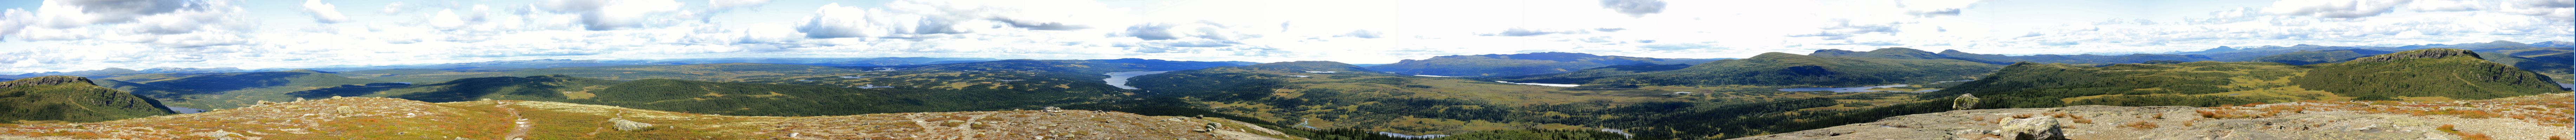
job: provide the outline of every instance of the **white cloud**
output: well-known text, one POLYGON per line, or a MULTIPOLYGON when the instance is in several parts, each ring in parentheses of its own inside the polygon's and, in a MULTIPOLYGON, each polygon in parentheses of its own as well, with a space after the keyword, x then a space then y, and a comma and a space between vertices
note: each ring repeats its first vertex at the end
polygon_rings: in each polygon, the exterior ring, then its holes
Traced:
POLYGON ((2576 0, 2507 0, 2501 7, 2501 11, 2509 13, 2527 15, 2547 17, 2562 20, 2576 19, 2571 17, 2576 15, 2576 0))
POLYGON ((400 13, 405 11, 405 4, 402 2, 396 1, 398 2, 392 2, 386 5, 383 9, 379 10, 379 14, 395 14, 400 13))
POLYGON ((349 21, 350 19, 336 10, 336 5, 321 3, 320 0, 308 0, 301 6, 305 12, 312 15, 316 22, 323 23, 337 23, 349 21))
POLYGON ((2476 0, 2418 0, 2407 6, 2411 10, 2417 11, 2436 12, 2465 11, 2474 11, 2482 9, 2487 6, 2476 0))
POLYGON ((2308 16, 2332 18, 2355 18, 2375 16, 2391 12, 2396 6, 2405 5, 2413 0, 2282 0, 2274 2, 2272 6, 2263 9, 2266 13, 2297 16, 2308 16))
POLYGON ((1899 8, 1906 9, 1905 14, 1920 17, 1955 16, 1961 14, 1963 8, 1966 8, 1980 1, 1978 0, 1903 0, 1897 2, 1899 8))
POLYGON ((8 9, 4 11, 0 11, 0 41, 8 41, 7 37, 11 37, 34 22, 32 19, 36 17, 28 12, 18 9, 8 9))
POLYGON ((1660 0, 1600 0, 1601 4, 1603 7, 1611 9, 1621 13, 1627 14, 1633 17, 1641 17, 1646 14, 1662 13, 1666 3, 1660 0))
MULTIPOLYGON (((769 0, 709 0, 709 5, 710 9, 728 9, 744 7, 750 7, 757 6, 765 4, 769 2, 769 0)), ((720 10, 709 10, 712 11, 722 11, 720 10)))
POLYGON ((837 3, 824 5, 805 21, 800 23, 797 28, 812 38, 884 37, 897 38, 911 38, 925 35, 971 33, 986 31, 1067 30, 1089 29, 1104 18, 1121 16, 1116 11, 1106 8, 1102 4, 1085 1, 1051 1, 1037 2, 1015 1, 915 1, 895 1, 882 9, 873 9, 841 6, 837 3))
POLYGON ((714 15, 740 8, 753 7, 757 7, 769 3, 769 0, 708 0, 708 5, 706 9, 689 12, 682 12, 682 17, 686 17, 704 22, 714 15))
POLYGON ((444 30, 453 30, 463 28, 466 24, 464 20, 453 12, 453 10, 442 10, 435 13, 435 16, 431 16, 428 23, 431 27, 433 27, 444 30))
POLYGON ((1832 20, 1834 24, 1823 27, 1815 33, 1809 34, 1797 34, 1789 35, 1789 37, 1822 37, 1823 40, 1843 40, 1855 36, 1866 34, 1893 34, 1899 32, 1898 27, 1901 23, 1895 23, 1873 24, 1866 23, 1862 24, 1853 24, 1852 21, 1845 19, 1837 19, 1832 20))
POLYGON ((254 26, 245 21, 244 10, 232 5, 231 1, 81 1, 49 0, 40 5, 37 11, 29 12, 13 9, 6 13, 8 27, 0 27, 0 33, 15 33, 1 36, 13 36, 26 41, 77 41, 99 43, 137 43, 157 47, 192 48, 216 45, 236 45, 247 41, 239 35, 254 26))
POLYGON ((643 27, 652 17, 671 13, 677 11, 681 3, 668 0, 553 0, 542 2, 539 6, 551 12, 579 14, 585 29, 596 31, 643 27))

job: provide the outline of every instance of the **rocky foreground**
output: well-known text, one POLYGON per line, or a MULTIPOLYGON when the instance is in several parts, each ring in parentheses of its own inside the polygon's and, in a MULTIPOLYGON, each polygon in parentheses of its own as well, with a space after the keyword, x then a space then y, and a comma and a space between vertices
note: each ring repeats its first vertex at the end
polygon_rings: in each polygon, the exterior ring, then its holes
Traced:
POLYGON ((413 139, 851 139, 1114 139, 1159 138, 1214 140, 1219 139, 1301 139, 1245 123, 1226 119, 1166 116, 1147 116, 1116 112, 1059 110, 864 114, 848 116, 780 117, 708 115, 634 109, 609 106, 530 101, 482 101, 434 103, 389 98, 341 97, 328 99, 263 104, 249 107, 192 114, 182 114, 90 123, 0 124, 0 139, 413 139))
POLYGON ((1875 122, 1744 138, 1760 140, 1855 139, 2112 139, 2236 139, 2259 140, 2294 139, 2457 139, 2565 140, 2576 137, 2571 135, 2571 103, 2570 92, 2528 96, 2468 101, 2412 102, 2378 101, 2301 102, 2213 107, 2154 106, 2150 107, 2084 106, 2041 108, 1963 110, 1892 117, 1875 122))

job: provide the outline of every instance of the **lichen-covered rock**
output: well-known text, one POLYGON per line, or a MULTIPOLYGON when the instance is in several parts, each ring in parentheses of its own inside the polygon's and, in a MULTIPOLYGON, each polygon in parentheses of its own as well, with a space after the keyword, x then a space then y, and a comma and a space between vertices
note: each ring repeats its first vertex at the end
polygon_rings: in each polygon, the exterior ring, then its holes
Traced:
POLYGON ((653 124, 644 123, 626 120, 621 118, 611 118, 609 121, 613 123, 615 128, 621 131, 631 131, 644 129, 644 128, 653 126, 653 124))
POLYGON ((2033 117, 2035 118, 2015 119, 2010 121, 2001 126, 1999 134, 2012 136, 2016 139, 2021 140, 2059 140, 2066 139, 2061 129, 2057 119, 2050 117, 2033 117))
POLYGON ((1971 94, 1963 94, 1955 98, 1954 97, 1953 106, 1954 110, 1962 110, 1975 109, 1975 105, 1981 100, 1971 94))

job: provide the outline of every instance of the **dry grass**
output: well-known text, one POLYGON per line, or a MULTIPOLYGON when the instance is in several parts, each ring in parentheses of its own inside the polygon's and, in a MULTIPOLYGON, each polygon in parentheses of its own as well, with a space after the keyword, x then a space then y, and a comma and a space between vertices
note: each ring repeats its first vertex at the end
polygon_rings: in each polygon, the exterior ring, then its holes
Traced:
POLYGON ((2129 128, 2142 130, 2153 129, 2159 127, 2159 125, 2141 120, 2142 121, 2136 121, 2127 123, 2120 126, 2124 128, 2129 128))
POLYGON ((2080 115, 2071 115, 2071 117, 2075 123, 2088 124, 2094 123, 2093 122, 2093 121, 2084 117, 2080 115))
POLYGON ((2435 129, 2454 135, 2461 136, 2465 140, 2493 140, 2492 136, 2486 135, 2487 134, 2462 132, 2457 130, 2455 125, 2451 124, 2446 124, 2439 126, 2435 129))

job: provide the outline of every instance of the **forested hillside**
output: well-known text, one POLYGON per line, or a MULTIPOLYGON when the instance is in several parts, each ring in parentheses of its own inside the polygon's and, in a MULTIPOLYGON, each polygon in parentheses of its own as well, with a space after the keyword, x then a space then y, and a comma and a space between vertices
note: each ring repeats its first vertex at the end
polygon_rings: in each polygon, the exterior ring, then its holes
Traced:
POLYGON ((65 76, 43 76, 0 82, 0 123, 8 123, 22 121, 49 121, 94 122, 170 114, 175 113, 155 100, 103 87, 93 85, 91 80, 83 77, 65 76))
POLYGON ((2286 88, 2287 82, 2306 69, 2275 63, 2251 62, 2195 62, 2172 64, 2118 64, 2102 67, 2068 64, 2045 64, 2024 62, 2012 65, 1997 71, 1991 76, 1967 82, 1936 92, 1924 94, 1926 98, 1939 98, 1971 93, 1982 98, 1977 108, 2030 108, 2084 105, 2149 106, 2214 106, 2250 103, 2329 99, 2328 94, 2316 92, 2302 92, 2294 87, 2286 88))
POLYGON ((2551 78, 2508 65, 2494 63, 2479 59, 2482 54, 2460 49, 2427 49, 2400 52, 2360 58, 2344 63, 2327 64, 2309 72, 2293 83, 2301 86, 2359 98, 2365 100, 2392 100, 2405 97, 2445 97, 2457 99, 2483 99, 2568 91, 2551 82, 2551 78))
POLYGON ((1769 86, 1864 86, 1899 83, 1965 80, 1993 71, 2002 66, 1955 59, 1899 59, 1864 57, 1819 57, 1775 52, 1762 54, 1751 58, 1716 61, 1676 70, 1598 79, 1589 83, 1601 87, 1672 86, 1764 85, 1769 86))
POLYGON ((1637 88, 1600 88, 1536 86, 1453 78, 1396 75, 1353 70, 1351 65, 1324 61, 1299 61, 1179 71, 1135 77, 1135 84, 1144 89, 1147 102, 1168 100, 1188 105, 1181 108, 1200 109, 1257 120, 1322 128, 1329 132, 1390 132, 1408 134, 1473 134, 1491 130, 1540 129, 1623 129, 1641 139, 1719 139, 1827 127, 1849 123, 1865 122, 1881 117, 1916 113, 1946 108, 1946 102, 1920 102, 1902 94, 1880 92, 1876 93, 1846 94, 1777 91, 1778 86, 1734 86, 1705 88, 1660 86, 1637 88))

